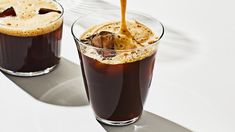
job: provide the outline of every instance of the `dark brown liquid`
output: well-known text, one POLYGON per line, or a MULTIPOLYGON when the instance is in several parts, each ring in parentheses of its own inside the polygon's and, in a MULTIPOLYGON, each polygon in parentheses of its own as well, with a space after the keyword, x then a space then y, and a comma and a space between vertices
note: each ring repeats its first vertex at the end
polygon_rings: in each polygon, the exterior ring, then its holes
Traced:
POLYGON ((128 120, 132 119, 141 115, 143 109, 143 105, 145 101, 147 94, 149 88, 151 83, 153 73, 153 69, 155 60, 155 54, 152 55, 142 60, 130 63, 122 64, 116 64, 114 65, 101 63, 98 61, 88 57, 80 53, 80 59, 81 59, 83 75, 87 85, 88 90, 91 103, 94 110, 97 116, 104 119, 115 121, 121 121, 128 120))
MULTIPOLYGON (((81 53, 81 52, 78 51, 78 54, 80 59, 81 69, 83 77, 83 80, 86 92, 88 100, 90 99, 89 96, 88 88, 87 81, 85 76, 85 72, 84 69, 85 71, 83 61, 83 57, 81 53)), ((76 45, 79 45, 76 40, 74 41, 78 44, 76 45)), ((79 49, 79 47, 76 48, 79 49)))
POLYGON ((32 72, 41 71, 51 67, 59 63, 60 57, 60 50, 62 34, 62 24, 58 29, 52 32, 45 34, 37 36, 21 37, 16 36, 12 36, 0 33, 0 66, 3 68, 16 72, 32 72))

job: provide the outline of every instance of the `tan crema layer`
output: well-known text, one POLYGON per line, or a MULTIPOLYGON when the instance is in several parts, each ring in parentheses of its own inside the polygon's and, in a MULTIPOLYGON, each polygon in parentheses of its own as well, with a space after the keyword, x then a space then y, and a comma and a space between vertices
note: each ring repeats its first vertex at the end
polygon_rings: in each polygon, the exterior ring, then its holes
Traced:
MULTIPOLYGON (((81 46, 81 52, 85 55, 96 60, 97 60, 102 63, 109 64, 118 64, 129 63, 141 60, 152 55, 156 52, 157 48, 156 46, 157 46, 155 42, 158 40, 158 36, 155 35, 150 28, 136 21, 128 21, 127 24, 128 29, 130 32, 132 36, 135 41, 135 44, 137 48, 133 49, 125 50, 117 50, 116 48, 116 55, 113 57, 104 57, 96 51, 98 50, 89 46, 84 46, 86 45, 81 46)), ((103 24, 94 26, 87 30, 80 38, 80 39, 84 39, 94 34, 98 33, 102 31, 108 31, 117 34, 120 30, 120 22, 109 22, 103 24)), ((122 41, 124 46, 125 45, 129 45, 131 43, 127 43, 130 41, 122 41)), ((118 39, 122 39, 121 37, 120 35, 118 39)), ((117 39, 116 36, 115 39, 117 39)))
POLYGON ((62 10, 63 10, 59 4, 52 0, 0 0, 0 12, 2 12, 7 9, 11 7, 13 7, 16 13, 16 16, 9 16, 0 18, 0 33, 1 33, 14 36, 20 36, 24 37, 31 36, 36 36, 52 32, 59 28, 62 25, 63 21, 62 14, 60 13, 55 12, 51 12, 44 14, 38 14, 39 10, 42 8, 57 10, 62 12, 62 10))

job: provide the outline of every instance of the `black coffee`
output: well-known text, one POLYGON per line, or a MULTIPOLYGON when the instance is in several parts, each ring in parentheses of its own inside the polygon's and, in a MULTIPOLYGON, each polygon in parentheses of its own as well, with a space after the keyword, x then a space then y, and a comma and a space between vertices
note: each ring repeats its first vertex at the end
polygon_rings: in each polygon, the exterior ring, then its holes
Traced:
POLYGON ((93 108, 98 117, 109 120, 116 121, 123 121, 132 119, 141 115, 148 90, 150 86, 152 78, 155 59, 155 53, 150 56, 138 61, 133 62, 129 63, 119 64, 105 64, 98 61, 94 59, 88 57, 80 53, 80 57, 82 65, 82 69, 85 83, 87 86, 87 88, 92 105, 93 108))
POLYGON ((58 64, 60 59, 60 51, 62 34, 63 22, 63 10, 60 4, 53 0, 42 0, 38 1, 24 0, 15 0, 13 1, 3 1, 3 3, 9 3, 7 4, 0 4, 0 9, 2 9, 0 12, 0 68, 7 73, 22 76, 31 76, 40 75, 44 74, 48 72, 58 64))
POLYGON ((16 72, 30 72, 41 71, 51 67, 59 63, 60 57, 60 50, 62 34, 62 24, 59 28, 52 32, 45 34, 37 36, 25 37, 13 36, 0 33, 0 66, 5 69, 16 72))

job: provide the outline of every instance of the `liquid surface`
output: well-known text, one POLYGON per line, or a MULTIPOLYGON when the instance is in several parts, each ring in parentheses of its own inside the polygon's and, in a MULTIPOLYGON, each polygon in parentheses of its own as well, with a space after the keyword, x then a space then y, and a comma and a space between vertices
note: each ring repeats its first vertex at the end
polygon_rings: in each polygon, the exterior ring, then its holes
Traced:
POLYGON ((94 48, 90 47, 82 48, 82 45, 81 48, 81 52, 87 56, 94 59, 106 64, 119 64, 132 62, 144 59, 144 58, 149 56, 153 54, 154 53, 156 48, 154 47, 154 43, 158 40, 158 36, 155 35, 150 28, 149 28, 137 21, 128 21, 127 24, 127 28, 128 30, 131 34, 133 41, 129 41, 129 39, 126 39, 126 36, 120 35, 119 31, 120 33, 121 22, 110 22, 99 25, 94 26, 89 29, 81 36, 81 40, 84 40, 91 36, 95 34, 97 34, 103 31, 107 31, 113 33, 114 35, 115 42, 114 46, 115 45, 113 50, 116 51, 116 55, 112 57, 107 59, 105 58, 97 52, 94 48), (119 51, 122 50, 128 50, 129 48, 129 52, 127 51, 119 51), (134 44, 136 48, 131 47, 133 46, 134 44))
POLYGON ((2 13, 8 9, 13 8, 15 13, 16 13, 16 16, 12 15, 7 16, 3 17, 0 17, 0 33, 3 33, 8 35, 17 36, 35 36, 45 34, 53 31, 59 28, 62 24, 62 19, 59 18, 62 16, 62 7, 57 3, 52 0, 1 0, 0 3, 0 13, 2 13))

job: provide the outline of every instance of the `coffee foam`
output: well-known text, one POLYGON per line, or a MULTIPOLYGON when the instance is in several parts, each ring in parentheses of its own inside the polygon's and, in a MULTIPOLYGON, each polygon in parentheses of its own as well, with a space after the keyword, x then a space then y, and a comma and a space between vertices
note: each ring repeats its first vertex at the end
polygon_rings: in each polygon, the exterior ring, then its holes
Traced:
POLYGON ((116 64, 122 64, 134 62, 142 60, 156 53, 157 49, 157 44, 142 48, 138 48, 127 51, 116 51, 116 55, 113 57, 103 57, 100 53, 99 55, 98 50, 90 46, 84 46, 86 45, 80 46, 80 50, 82 54, 88 57, 96 60, 102 63, 107 64, 115 65, 116 64))
POLYGON ((44 14, 38 14, 38 11, 42 8, 57 10, 62 12, 62 9, 59 4, 52 0, 1 0, 0 5, 0 12, 2 12, 7 9, 11 7, 13 7, 16 13, 16 16, 12 16, 4 17, 0 18, 0 33, 1 33, 14 36, 21 36, 25 37, 30 36, 36 36, 48 33, 54 31, 59 28, 62 24, 63 20, 61 16, 62 14, 55 12, 51 12, 44 14))
MULTIPOLYGON (((137 47, 140 47, 148 45, 157 41, 158 40, 158 36, 155 35, 150 28, 149 28, 143 24, 137 21, 132 20, 128 20, 130 21, 127 21, 127 27, 131 34, 134 40, 136 41, 137 47)), ((81 39, 84 39, 94 34, 98 33, 102 31, 106 31, 111 32, 115 34, 119 34, 120 28, 121 23, 116 21, 114 22, 109 22, 99 25, 94 26, 87 30, 81 37, 81 39)), ((124 42, 123 45, 129 45, 129 41, 122 41, 124 42)), ((126 39, 124 38, 120 38, 124 40, 126 39)), ((121 36, 119 35, 119 37, 123 37, 121 36)))
MULTIPOLYGON (((138 48, 126 50, 114 50, 116 53, 116 55, 112 57, 104 57, 97 51, 102 51, 101 49, 97 48, 95 48, 92 46, 84 44, 80 45, 80 50, 83 54, 100 62, 106 64, 120 64, 129 63, 142 60, 145 58, 150 56, 156 53, 157 48, 157 44, 155 43, 158 39, 158 35, 157 37, 149 28, 142 24, 136 21, 128 21, 127 24, 128 29, 132 35, 132 37, 139 43, 136 43, 138 48)), ((94 34, 98 33, 102 31, 106 31, 110 32, 115 33, 117 34, 120 30, 120 22, 111 22, 103 24, 94 26, 87 30, 80 38, 81 39, 85 39, 90 36, 94 34)), ((128 45, 129 43, 124 41, 124 45, 128 45)))

